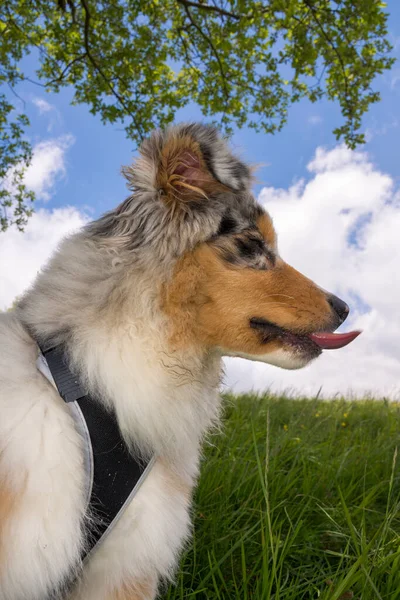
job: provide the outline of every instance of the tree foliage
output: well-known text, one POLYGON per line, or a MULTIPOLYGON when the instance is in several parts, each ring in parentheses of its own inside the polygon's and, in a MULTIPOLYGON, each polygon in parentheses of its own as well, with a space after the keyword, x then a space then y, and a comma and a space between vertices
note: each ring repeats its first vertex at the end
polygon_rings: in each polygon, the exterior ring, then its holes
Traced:
POLYGON ((84 103, 106 123, 122 123, 128 137, 138 143, 153 128, 171 122, 177 110, 192 101, 197 102, 205 116, 218 120, 223 130, 229 133, 233 125, 250 127, 268 133, 279 131, 286 122, 289 105, 305 97, 314 102, 323 97, 339 102, 344 122, 333 132, 352 148, 365 140, 360 130, 362 117, 379 95, 371 86, 375 76, 391 66, 390 45, 387 39, 387 18, 383 3, 378 0, 104 0, 61 0, 57 2, 16 0, 3 0, 0 7, 0 85, 4 88, 0 100, 0 206, 3 210, 0 226, 3 230, 13 222, 22 229, 29 212, 32 195, 23 185, 23 170, 29 162, 32 150, 22 134, 28 122, 24 114, 12 119, 14 112, 4 93, 5 85, 13 87, 29 77, 20 69, 22 58, 34 49, 38 50, 39 64, 35 80, 48 91, 57 92, 64 86, 73 86, 75 103, 84 103))

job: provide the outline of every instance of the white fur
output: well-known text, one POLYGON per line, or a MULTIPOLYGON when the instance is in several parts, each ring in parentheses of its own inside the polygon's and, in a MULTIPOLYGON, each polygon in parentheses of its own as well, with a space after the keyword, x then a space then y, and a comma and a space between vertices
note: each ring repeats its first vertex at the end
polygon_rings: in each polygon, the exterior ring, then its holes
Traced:
MULTIPOLYGON (((219 401, 217 390, 220 368, 219 356, 193 356, 181 363, 179 356, 167 356, 161 346, 165 324, 160 321, 146 326, 146 334, 132 323, 124 324, 111 331, 105 322, 82 332, 74 347, 72 358, 75 365, 85 364, 85 376, 114 406, 122 429, 128 442, 157 453, 163 460, 157 462, 123 517, 85 567, 80 583, 71 596, 75 600, 108 600, 114 591, 124 585, 172 575, 179 551, 190 530, 189 508, 190 498, 177 487, 171 486, 169 470, 174 472, 189 489, 194 485, 198 472, 200 442, 205 431, 218 417, 219 401)), ((5 472, 22 503, 7 527, 7 568, 0 570, 0 600, 44 600, 48 592, 67 575, 79 558, 80 527, 83 516, 83 470, 80 440, 66 406, 47 380, 36 369, 37 347, 12 315, 1 315, 0 408, 1 417, 0 434, 1 445, 0 476, 5 472)))
POLYGON ((283 348, 280 348, 264 355, 253 355, 241 352, 233 352, 222 350, 222 354, 226 356, 240 357, 249 360, 262 362, 290 370, 294 370, 302 368, 310 362, 310 359, 299 353, 289 351, 283 348))
POLYGON ((61 584, 77 561, 81 539, 81 519, 83 511, 83 476, 81 442, 64 402, 35 366, 37 348, 12 315, 0 315, 0 485, 17 496, 16 509, 3 525, 2 558, 0 566, 0 600, 44 600, 47 590, 61 584))
MULTIPOLYGON (((115 590, 126 584, 168 577, 172 574, 179 551, 190 530, 189 497, 171 485, 168 470, 172 469, 190 489, 194 484, 198 471, 200 441, 205 431, 218 417, 219 403, 217 388, 220 367, 219 355, 185 357, 185 362, 165 354, 160 346, 165 325, 161 320, 148 327, 146 337, 141 329, 124 325, 110 331, 105 323, 82 333, 73 350, 73 361, 78 365, 85 361, 86 377, 106 392, 117 413, 120 425, 128 441, 155 452, 162 458, 155 465, 126 512, 108 537, 91 558, 70 598, 74 600, 108 600, 115 590)), ((80 530, 84 509, 82 450, 80 440, 67 408, 51 385, 36 368, 37 347, 11 314, 0 316, 0 372, 1 450, 0 473, 20 498, 21 505, 7 526, 6 563, 0 573, 0 600, 44 600, 48 592, 67 575, 79 559, 80 530)), ((294 357, 283 350, 264 357, 244 356, 253 360, 261 360, 287 368, 299 368, 294 357)))

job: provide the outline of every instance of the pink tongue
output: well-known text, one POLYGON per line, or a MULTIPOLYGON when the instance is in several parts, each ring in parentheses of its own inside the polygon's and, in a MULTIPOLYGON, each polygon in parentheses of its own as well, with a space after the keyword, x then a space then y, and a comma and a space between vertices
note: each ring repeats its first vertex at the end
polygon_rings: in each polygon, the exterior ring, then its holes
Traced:
POLYGON ((345 346, 351 342, 360 335, 361 331, 352 331, 354 332, 340 333, 334 333, 322 332, 308 335, 318 346, 324 349, 336 349, 341 348, 345 346))

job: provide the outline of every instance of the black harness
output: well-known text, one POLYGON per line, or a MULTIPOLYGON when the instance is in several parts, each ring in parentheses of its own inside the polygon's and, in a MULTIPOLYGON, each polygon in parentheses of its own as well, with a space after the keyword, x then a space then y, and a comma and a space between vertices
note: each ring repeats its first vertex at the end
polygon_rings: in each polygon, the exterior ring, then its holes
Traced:
POLYGON ((92 396, 84 392, 79 382, 69 369, 63 348, 58 346, 42 352, 60 395, 65 402, 79 411, 86 434, 91 463, 92 480, 89 484, 89 488, 86 525, 86 544, 81 556, 82 560, 87 557, 127 507, 153 464, 154 460, 144 460, 134 456, 129 452, 121 433, 114 413, 108 410, 92 396))

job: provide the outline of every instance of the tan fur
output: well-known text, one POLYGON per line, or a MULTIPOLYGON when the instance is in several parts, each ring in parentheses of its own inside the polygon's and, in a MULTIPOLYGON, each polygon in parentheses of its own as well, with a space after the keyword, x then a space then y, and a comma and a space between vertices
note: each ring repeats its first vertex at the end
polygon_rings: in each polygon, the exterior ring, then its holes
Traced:
POLYGON ((108 600, 152 600, 154 597, 156 586, 156 581, 147 580, 149 581, 137 582, 132 585, 125 584, 111 595, 108 600))
POLYGON ((257 221, 257 226, 266 241, 268 245, 275 249, 277 245, 277 238, 275 230, 273 226, 272 220, 270 216, 265 212, 257 221))
POLYGON ((205 163, 198 143, 188 136, 180 137, 176 136, 172 136, 164 146, 160 158, 160 164, 157 175, 157 184, 158 188, 163 190, 164 194, 164 200, 168 203, 191 201, 207 197, 209 193, 226 190, 226 187, 215 180, 208 170, 205 163), (188 169, 195 172, 196 176, 191 178, 195 179, 196 184, 192 183, 180 174, 179 169, 186 167, 186 162, 190 157, 194 157, 199 164, 199 169, 188 169))
MULTIPOLYGON (((278 340, 262 344, 256 331, 249 327, 249 320, 253 317, 263 318, 277 325, 298 333, 305 333, 329 327, 332 314, 324 293, 310 280, 278 258, 275 267, 269 270, 247 269, 240 269, 223 261, 216 250, 207 244, 202 244, 194 252, 187 255, 182 259, 177 267, 172 282, 165 288, 163 308, 174 324, 171 340, 174 345, 181 346, 192 344, 196 340, 207 347, 219 347, 231 351, 245 352, 251 354, 263 354, 280 348, 282 344, 278 340)), ((271 225, 264 221, 263 226, 269 228, 269 235, 271 239, 271 225)))
POLYGON ((207 299, 202 292, 202 284, 204 284, 205 274, 203 267, 197 260, 194 252, 188 252, 183 258, 179 260, 174 270, 174 274, 172 280, 162 288, 161 301, 161 308, 170 318, 171 327, 170 342, 171 349, 177 350, 195 344, 195 331, 193 327, 199 305, 206 302, 207 299))
POLYGON ((264 344, 260 343, 258 335, 249 326, 249 320, 253 317, 261 317, 275 324, 295 332, 304 333, 324 328, 330 323, 331 311, 323 292, 311 281, 280 259, 272 270, 262 271, 255 269, 239 270, 224 263, 210 247, 205 245, 197 251, 197 259, 202 265, 207 274, 207 282, 202 292, 208 296, 209 301, 200 307, 198 316, 199 333, 204 341, 211 346, 218 346, 234 351, 246 352, 254 354, 264 353, 280 346, 279 342, 264 344))
POLYGON ((7 541, 7 535, 6 530, 10 519, 17 509, 18 503, 18 498, 16 493, 11 488, 5 479, 0 476, 0 571, 6 567, 7 541))
POLYGON ((164 472, 165 482, 167 486, 169 493, 182 495, 187 501, 189 503, 191 496, 192 489, 192 485, 179 473, 173 469, 172 465, 163 459, 161 458, 157 460, 162 467, 164 472))

